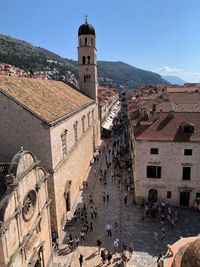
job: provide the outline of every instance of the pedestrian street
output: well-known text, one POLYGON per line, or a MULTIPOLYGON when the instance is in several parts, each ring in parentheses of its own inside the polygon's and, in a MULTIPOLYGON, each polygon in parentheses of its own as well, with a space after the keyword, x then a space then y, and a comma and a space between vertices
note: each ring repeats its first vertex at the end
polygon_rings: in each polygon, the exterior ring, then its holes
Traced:
POLYGON ((114 177, 112 177, 114 172, 114 165, 108 166, 109 151, 113 149, 110 140, 108 144, 104 143, 101 155, 97 161, 93 163, 87 178, 88 183, 88 187, 81 188, 79 196, 77 198, 76 208, 83 207, 83 202, 86 205, 88 226, 92 221, 92 229, 87 229, 82 242, 77 249, 75 243, 70 249, 69 242, 69 235, 71 234, 74 242, 76 235, 80 240, 80 232, 84 225, 79 218, 73 224, 66 227, 66 232, 63 232, 63 241, 60 241, 59 250, 54 258, 55 266, 78 267, 80 255, 83 255, 83 266, 88 267, 122 266, 149 267, 157 266, 156 261, 159 254, 165 255, 167 249, 167 245, 173 243, 181 237, 196 235, 200 232, 199 223, 199 213, 192 210, 176 208, 180 217, 172 230, 171 226, 166 225, 166 235, 164 239, 161 238, 161 227, 159 218, 154 220, 148 216, 141 220, 141 206, 134 203, 134 195, 132 190, 126 190, 124 182, 130 174, 130 170, 124 166, 121 170, 121 182, 114 177), (101 240, 101 246, 100 253, 105 247, 106 253, 111 252, 112 254, 111 265, 107 259, 104 264, 98 250, 97 244, 97 240, 101 240), (106 181, 100 179, 101 173, 107 170, 106 177, 106 181), (97 216, 91 216, 91 208, 97 210, 97 216), (108 236, 107 226, 111 224, 111 236, 108 236), (155 230, 158 234, 158 240, 155 241, 154 236, 155 230), (115 240, 119 240, 117 249, 114 245, 115 240), (124 250, 125 260, 123 260, 121 251, 124 250), (131 247, 133 251, 126 249, 131 247), (114 250, 118 253, 113 254, 114 250), (117 228, 114 227, 117 222, 117 228))

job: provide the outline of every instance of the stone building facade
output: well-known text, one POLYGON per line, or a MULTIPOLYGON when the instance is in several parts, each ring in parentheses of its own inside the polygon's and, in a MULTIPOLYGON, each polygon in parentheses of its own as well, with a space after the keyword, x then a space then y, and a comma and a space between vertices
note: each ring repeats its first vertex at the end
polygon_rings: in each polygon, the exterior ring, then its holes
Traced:
MULTIPOLYGON (((48 181, 49 196, 52 201, 50 206, 51 216, 51 225, 53 229, 60 233, 64 226, 68 217, 74 212, 75 205, 80 186, 85 178, 95 151, 100 142, 100 127, 98 111, 97 94, 97 76, 92 76, 96 73, 91 71, 90 76, 92 83, 84 81, 86 84, 80 84, 80 90, 63 82, 47 80, 0 76, 0 128, 3 129, 0 133, 0 148, 3 159, 10 160, 13 154, 18 150, 19 146, 23 146, 25 149, 30 150, 41 160, 44 167, 50 174, 48 181)), ((79 36, 90 35, 95 38, 94 31, 87 27, 82 31, 79 30, 79 36)), ((94 59, 91 58, 87 63, 87 69, 97 68, 93 65, 94 59)), ((81 53, 89 48, 86 46, 81 48, 81 53)), ((90 50, 96 50, 94 42, 90 50)), ((92 51, 90 56, 97 56, 92 51)))
POLYGON ((47 185, 48 175, 44 169, 38 166, 39 162, 31 152, 20 150, 12 159, 10 163, 0 163, 0 184, 1 188, 0 203, 0 267, 45 267, 52 266, 51 232, 50 217, 50 201, 48 197, 48 192, 47 185))
POLYGON ((144 201, 164 201, 176 206, 181 206, 190 207, 194 205, 194 202, 200 200, 200 184, 199 179, 200 167, 199 165, 200 157, 198 152, 200 147, 200 128, 199 130, 200 120, 199 105, 200 95, 198 91, 192 94, 186 93, 172 93, 164 96, 156 91, 156 98, 151 94, 149 100, 142 99, 142 106, 140 106, 139 99, 137 99, 137 105, 129 106, 129 119, 130 147, 133 166, 134 185, 136 202, 140 203, 144 201))

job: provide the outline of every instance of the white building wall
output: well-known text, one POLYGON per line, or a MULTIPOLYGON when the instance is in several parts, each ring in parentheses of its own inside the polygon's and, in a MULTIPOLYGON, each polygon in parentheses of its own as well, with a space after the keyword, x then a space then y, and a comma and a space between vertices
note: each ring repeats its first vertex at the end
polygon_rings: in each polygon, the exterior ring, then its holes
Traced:
POLYGON ((190 207, 192 204, 196 197, 196 193, 200 191, 200 155, 199 153, 200 143, 178 142, 168 142, 142 141, 136 141, 135 146, 135 169, 134 176, 136 199, 140 201, 143 197, 147 201, 149 189, 154 188, 158 190, 158 199, 161 200, 167 201, 173 205, 179 206, 180 198, 180 193, 184 187, 187 192, 187 186, 190 193, 190 207), (147 178, 146 171, 147 165, 161 166, 161 179, 147 178), (191 180, 182 180, 182 170, 184 166, 191 166, 191 180), (192 149, 192 156, 184 156, 184 149, 192 149), (150 148, 158 148, 158 155, 154 155, 150 154, 150 148), (167 197, 167 191, 171 191, 172 196, 171 199, 167 197))

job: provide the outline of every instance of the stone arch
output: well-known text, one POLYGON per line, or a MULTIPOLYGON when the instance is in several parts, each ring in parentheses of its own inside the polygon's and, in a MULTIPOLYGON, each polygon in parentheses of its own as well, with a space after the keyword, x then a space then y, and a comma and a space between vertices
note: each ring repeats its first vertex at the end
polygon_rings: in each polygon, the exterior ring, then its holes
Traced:
POLYGON ((11 162, 9 167, 8 174, 11 174, 17 178, 18 177, 22 175, 32 166, 37 162, 37 161, 34 155, 30 152, 28 151, 24 151, 22 150, 16 154, 13 158, 11 162))
POLYGON ((158 201, 158 190, 154 188, 150 188, 152 189, 149 189, 148 194, 148 202, 152 202, 153 203, 158 201))
POLYGON ((90 64, 90 58, 91 60, 90 56, 87 56, 87 64, 90 64))

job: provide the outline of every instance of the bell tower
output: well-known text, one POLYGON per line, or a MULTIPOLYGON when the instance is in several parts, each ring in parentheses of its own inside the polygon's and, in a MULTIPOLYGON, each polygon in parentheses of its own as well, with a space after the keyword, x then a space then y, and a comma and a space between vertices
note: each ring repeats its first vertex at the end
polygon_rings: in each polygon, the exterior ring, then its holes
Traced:
POLYGON ((97 102, 97 89, 98 85, 97 74, 96 45, 96 40, 95 31, 94 27, 90 24, 89 24, 87 20, 87 16, 84 24, 79 27, 78 34, 78 61, 79 77, 80 89, 83 93, 97 102))

